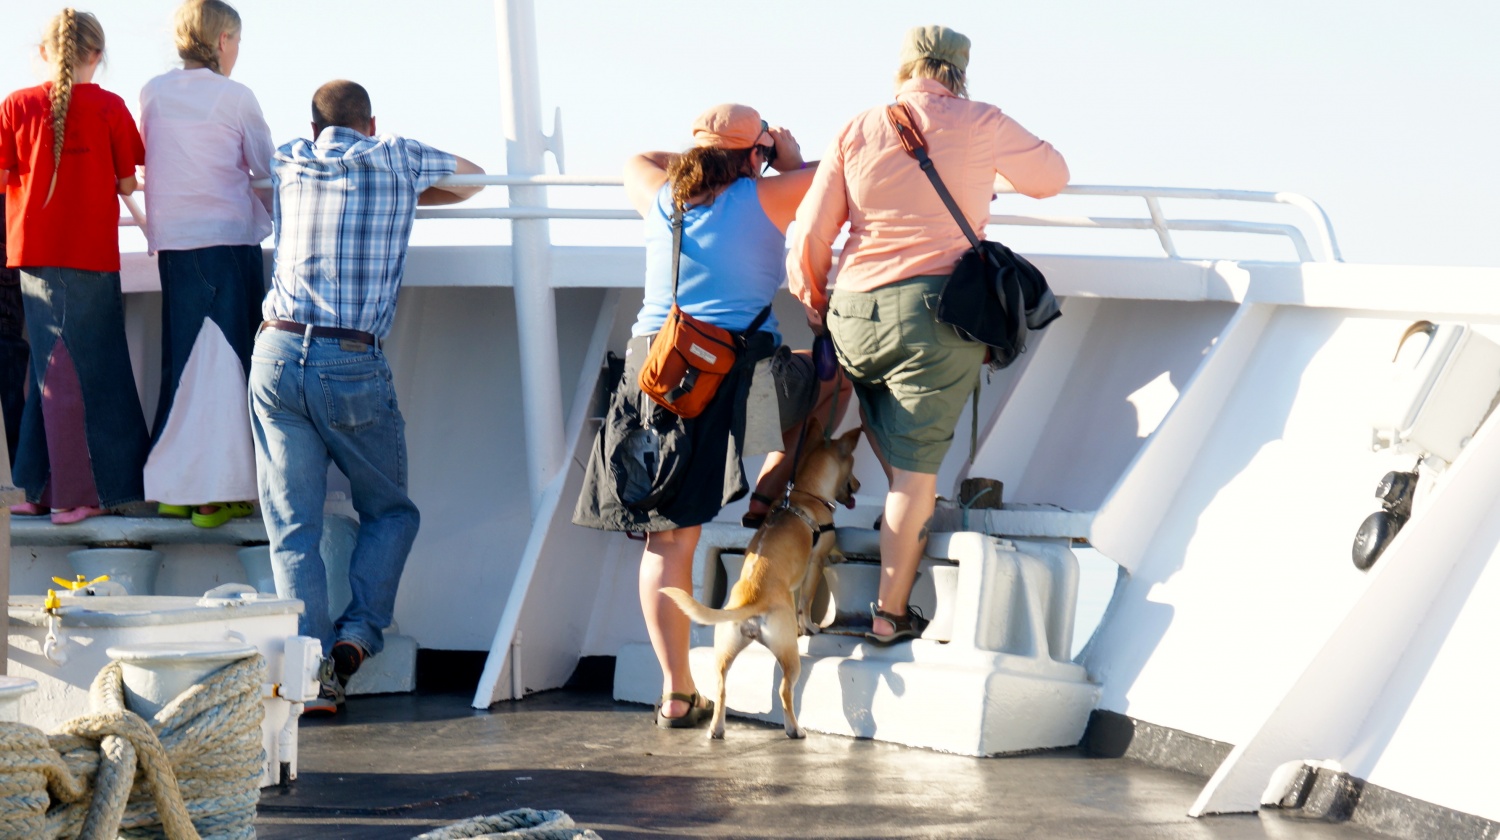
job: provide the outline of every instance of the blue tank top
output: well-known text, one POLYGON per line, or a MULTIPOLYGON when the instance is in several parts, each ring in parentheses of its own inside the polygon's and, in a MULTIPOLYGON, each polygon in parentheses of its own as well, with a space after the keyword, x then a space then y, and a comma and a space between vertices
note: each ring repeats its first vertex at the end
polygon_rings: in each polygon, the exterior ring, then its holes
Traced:
MULTIPOLYGON (((677 301, 681 310, 730 331, 743 331, 774 296, 785 280, 785 237, 768 218, 759 201, 754 178, 741 178, 724 190, 710 205, 688 207, 685 213, 677 301)), ((654 334, 662 327, 671 305, 673 244, 669 181, 658 194, 645 220, 646 268, 644 301, 632 330, 634 336, 654 334)), ((772 333, 779 345, 781 341, 774 311, 761 329, 772 333)))

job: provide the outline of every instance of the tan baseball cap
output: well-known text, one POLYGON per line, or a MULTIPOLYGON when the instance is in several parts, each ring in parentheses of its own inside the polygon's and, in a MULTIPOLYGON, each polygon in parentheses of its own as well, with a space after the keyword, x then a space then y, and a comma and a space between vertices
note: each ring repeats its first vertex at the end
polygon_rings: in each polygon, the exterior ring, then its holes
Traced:
POLYGON ((943 26, 932 25, 915 27, 907 32, 900 51, 899 64, 903 66, 919 59, 928 58, 939 60, 952 65, 960 71, 965 71, 969 60, 970 39, 962 34, 943 26))
MULTIPOLYGON (((694 121, 692 131, 695 144, 701 147, 714 147, 726 149, 748 149, 755 145, 765 132, 765 125, 758 111, 746 105, 731 103, 725 103, 713 107, 702 113, 694 121)), ((772 145, 768 142, 762 145, 772 145)))

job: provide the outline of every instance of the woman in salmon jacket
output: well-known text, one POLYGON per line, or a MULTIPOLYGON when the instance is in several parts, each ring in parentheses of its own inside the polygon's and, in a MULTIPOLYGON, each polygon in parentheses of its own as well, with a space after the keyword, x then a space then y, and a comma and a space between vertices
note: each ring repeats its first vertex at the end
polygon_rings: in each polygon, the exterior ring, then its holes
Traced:
MULTIPOLYGON (((986 347, 961 338, 952 327, 935 320, 932 307, 950 272, 970 244, 917 162, 907 155, 882 106, 860 113, 844 127, 830 147, 798 212, 788 260, 788 286, 803 303, 813 332, 832 335, 840 363, 854 381, 868 439, 880 457, 890 483, 880 527, 882 571, 869 637, 881 645, 918 636, 928 622, 907 603, 934 509, 937 474, 950 445, 960 410, 976 386, 986 347), (850 226, 833 294, 827 293, 833 242, 846 222, 850 226)), ((922 26, 908 32, 900 52, 896 100, 907 108, 924 136, 937 171, 973 229, 982 237, 998 175, 1023 194, 1038 198, 1054 195, 1066 185, 1070 174, 1061 155, 994 106, 967 98, 968 37, 942 26, 922 26)))

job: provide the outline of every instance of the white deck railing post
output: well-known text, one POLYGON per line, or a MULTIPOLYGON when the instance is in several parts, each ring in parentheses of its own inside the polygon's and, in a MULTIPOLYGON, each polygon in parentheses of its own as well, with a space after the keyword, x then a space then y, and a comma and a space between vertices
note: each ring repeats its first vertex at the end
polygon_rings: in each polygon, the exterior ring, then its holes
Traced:
MULTIPOLYGON (((542 495, 561 465, 564 451, 561 380, 558 350, 555 300, 551 279, 551 248, 548 221, 544 218, 514 219, 511 224, 514 293, 527 457, 527 470, 532 513, 536 514, 542 495)), ((546 140, 541 129, 538 61, 536 51, 535 18, 532 0, 494 0, 507 150, 507 170, 510 175, 543 175, 546 140)), ((510 186, 510 204, 534 207, 547 206, 546 186, 510 186)))
POLYGON ((1157 198, 1153 196, 1146 196, 1145 200, 1152 222, 1162 246, 1167 256, 1174 259, 1178 257, 1176 250, 1171 238, 1167 223, 1157 198))

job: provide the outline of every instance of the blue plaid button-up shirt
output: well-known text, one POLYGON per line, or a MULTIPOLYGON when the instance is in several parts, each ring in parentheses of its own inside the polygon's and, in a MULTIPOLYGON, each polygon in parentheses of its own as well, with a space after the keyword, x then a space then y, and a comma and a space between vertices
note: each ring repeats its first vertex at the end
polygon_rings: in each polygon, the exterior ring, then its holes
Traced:
POLYGON ((274 188, 275 252, 272 288, 263 302, 264 318, 366 331, 384 339, 392 326, 418 195, 442 177, 456 172, 456 158, 414 140, 388 135, 369 137, 342 126, 326 127, 315 141, 300 139, 281 146, 275 153, 272 170, 274 188))

